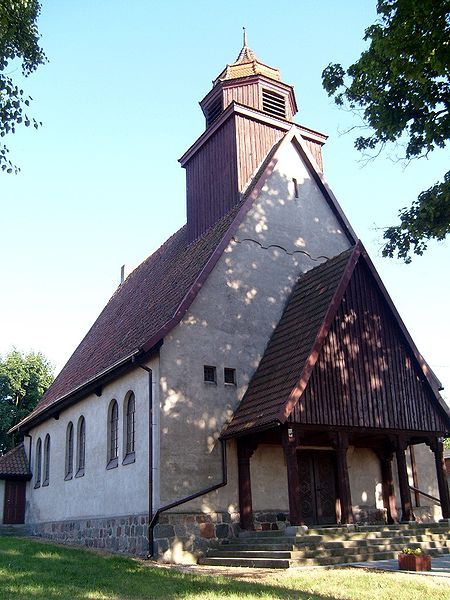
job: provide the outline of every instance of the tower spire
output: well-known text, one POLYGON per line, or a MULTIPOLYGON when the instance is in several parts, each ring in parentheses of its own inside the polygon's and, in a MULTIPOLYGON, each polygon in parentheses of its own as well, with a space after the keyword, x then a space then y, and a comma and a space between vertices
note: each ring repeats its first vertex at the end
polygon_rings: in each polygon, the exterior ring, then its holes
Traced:
POLYGON ((247 35, 246 27, 243 27, 243 47, 247 47, 248 46, 248 42, 247 35))

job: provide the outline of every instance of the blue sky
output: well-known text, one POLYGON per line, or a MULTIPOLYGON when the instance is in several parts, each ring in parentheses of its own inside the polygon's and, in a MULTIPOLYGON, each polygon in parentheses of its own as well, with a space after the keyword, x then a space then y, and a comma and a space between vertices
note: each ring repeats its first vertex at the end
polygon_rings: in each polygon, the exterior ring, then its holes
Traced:
POLYGON ((353 63, 364 47, 363 32, 375 18, 375 0, 306 2, 302 1, 229 1, 223 4, 202 1, 107 0, 67 2, 46 0, 38 26, 49 62, 22 83, 34 100, 31 113, 44 124, 38 131, 23 129, 7 139, 13 157, 22 169, 18 176, 0 174, 0 249, 3 289, 0 299, 0 354, 14 347, 41 351, 60 369, 119 283, 121 265, 136 266, 185 222, 184 172, 176 161, 204 130, 204 119, 198 104, 226 63, 234 62, 242 44, 242 25, 247 27, 250 46, 261 60, 280 69, 283 80, 295 86, 299 111, 295 121, 330 135, 324 150, 324 174, 357 233, 368 250, 416 344, 446 386, 450 389, 449 323, 447 306, 450 289, 448 272, 449 242, 430 244, 427 254, 409 264, 381 258, 381 228, 394 222, 399 208, 410 204, 417 194, 440 179, 448 166, 448 149, 406 166, 399 159, 403 148, 393 148, 364 166, 361 155, 353 148, 354 134, 343 133, 358 122, 354 116, 335 107, 321 87, 321 71, 330 62, 353 63))

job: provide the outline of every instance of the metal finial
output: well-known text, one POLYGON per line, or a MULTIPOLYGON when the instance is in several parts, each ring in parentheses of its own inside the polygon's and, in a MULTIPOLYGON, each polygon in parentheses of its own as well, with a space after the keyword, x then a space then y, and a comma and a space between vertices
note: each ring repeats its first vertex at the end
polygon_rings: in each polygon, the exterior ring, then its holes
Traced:
POLYGON ((248 44, 246 28, 244 26, 243 28, 243 45, 245 48, 248 44))

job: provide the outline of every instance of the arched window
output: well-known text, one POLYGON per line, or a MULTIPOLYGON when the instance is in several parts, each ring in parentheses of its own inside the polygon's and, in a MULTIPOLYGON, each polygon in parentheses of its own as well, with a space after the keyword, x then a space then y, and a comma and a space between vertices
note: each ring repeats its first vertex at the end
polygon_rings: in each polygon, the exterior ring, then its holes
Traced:
POLYGON ((86 436, 86 432, 85 419, 81 415, 78 421, 77 432, 77 468, 76 477, 80 477, 84 475, 85 471, 85 456, 86 436))
POLYGON ((124 409, 124 413, 126 417, 124 421, 124 448, 125 454, 123 464, 128 464, 135 461, 135 396, 133 392, 129 392, 125 398, 124 409))
POLYGON ((42 486, 49 486, 50 462, 50 436, 48 433, 45 438, 44 445, 44 449, 43 472, 43 481, 42 486))
POLYGON ((109 410, 108 421, 108 457, 107 468, 112 468, 117 467, 118 463, 118 429, 119 417, 118 404, 116 400, 112 400, 109 410))
POLYGON ((35 467, 35 483, 34 488, 40 487, 41 483, 41 475, 42 453, 42 443, 39 437, 36 444, 35 467))
POLYGON ((65 467, 65 480, 72 479, 73 473, 73 457, 74 445, 73 426, 72 422, 69 422, 66 432, 66 444, 65 467))

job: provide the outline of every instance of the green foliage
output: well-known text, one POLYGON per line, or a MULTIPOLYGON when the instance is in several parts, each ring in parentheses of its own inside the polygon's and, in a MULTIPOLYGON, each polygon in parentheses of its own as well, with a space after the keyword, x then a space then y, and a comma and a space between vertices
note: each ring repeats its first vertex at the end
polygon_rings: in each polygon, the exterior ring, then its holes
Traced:
POLYGON ((53 370, 48 360, 40 353, 31 352, 24 354, 16 350, 12 350, 2 360, 0 357, 0 455, 14 446, 16 440, 6 432, 25 417, 36 405, 53 380, 53 370))
MULTIPOLYGON (((444 148, 450 136, 450 0, 379 0, 377 4, 378 21, 366 29, 364 40, 370 41, 368 49, 362 53, 359 59, 346 70, 340 64, 330 64, 322 73, 323 85, 329 96, 333 96, 337 105, 345 106, 358 113, 371 130, 370 135, 356 137, 355 147, 361 151, 382 149, 386 143, 397 142, 405 145, 405 158, 410 159, 426 155, 436 148, 444 148)), ((443 240, 450 230, 450 171, 443 180, 422 193, 409 209, 405 208, 400 211, 400 225, 387 228, 384 234, 385 244, 382 255, 392 257, 395 253, 409 263, 412 253, 421 255, 427 246, 426 242, 431 239, 443 240)))
MULTIPOLYGON (((23 90, 15 84, 10 74, 18 63, 21 67, 22 74, 26 77, 36 69, 39 64, 43 64, 46 60, 45 55, 39 44, 39 36, 36 23, 41 9, 40 3, 35 0, 0 0, 0 137, 4 138, 7 134, 15 133, 16 127, 22 124, 38 128, 40 124, 34 119, 29 117, 26 111, 32 98, 25 95, 23 90)), ((8 159, 8 149, 2 141, 0 145, 0 168, 8 173, 18 172, 18 168, 8 159)))

